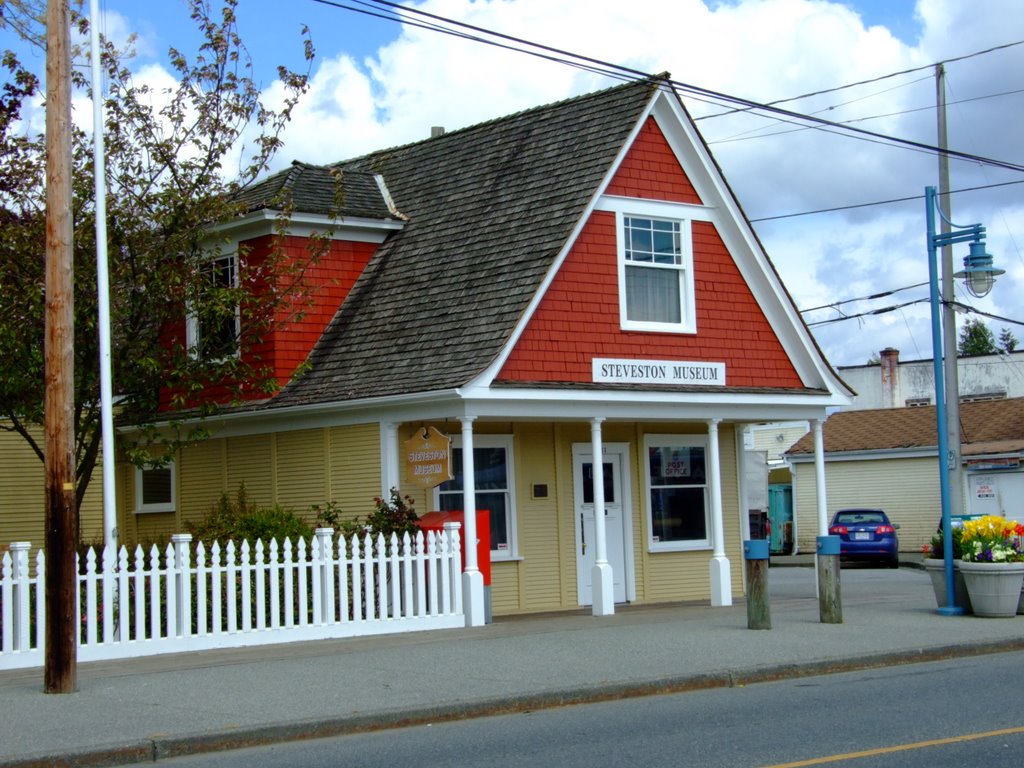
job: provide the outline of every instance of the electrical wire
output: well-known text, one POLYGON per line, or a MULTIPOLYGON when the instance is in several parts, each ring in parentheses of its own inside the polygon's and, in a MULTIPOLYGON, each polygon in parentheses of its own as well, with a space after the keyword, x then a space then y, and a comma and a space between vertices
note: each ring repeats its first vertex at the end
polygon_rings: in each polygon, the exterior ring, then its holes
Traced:
POLYGON ((867 296, 843 300, 820 306, 800 310, 801 314, 824 309, 833 309, 845 304, 856 302, 876 299, 888 296, 900 292, 928 285, 927 281, 915 284, 888 290, 867 296))
MULTIPOLYGON (((877 82, 887 79, 926 70, 933 70, 936 66, 954 63, 1019 45, 1024 44, 1024 40, 1018 40, 961 56, 943 60, 938 62, 883 75, 873 78, 804 94, 768 102, 770 106, 822 95, 877 82)), ((704 120, 736 113, 746 110, 730 110, 730 111, 703 116, 696 120, 704 120)))
MULTIPOLYGON (((633 68, 574 53, 491 30, 385 0, 351 0, 363 6, 389 9, 392 15, 384 15, 333 0, 313 0, 321 4, 368 14, 391 20, 399 20, 428 29, 565 64, 623 80, 650 78, 654 75, 633 68), (412 18, 403 14, 413 14, 419 18, 428 18, 431 22, 417 23, 406 20, 412 18), (486 38, 494 38, 509 42, 502 43, 486 38), (451 25, 460 29, 452 29, 443 25, 451 25), (459 30, 471 30, 472 35, 459 30), (530 50, 518 46, 527 46, 530 50)), ((828 127, 845 135, 919 150, 934 154, 944 154, 949 157, 1016 171, 1024 172, 1024 165, 943 148, 917 141, 890 136, 862 128, 847 126, 815 116, 807 115, 675 80, 666 79, 666 85, 671 89, 680 91, 694 98, 732 104, 757 112, 763 112, 776 119, 780 116, 799 122, 810 122, 821 131, 828 127)), ((992 48, 996 50, 1018 44, 1012 43, 992 48)))
POLYGON ((840 322, 847 320, 877 315, 885 314, 902 309, 909 306, 928 302, 929 298, 922 298, 895 305, 850 315, 843 315, 839 317, 807 323, 808 327, 812 327, 840 322))
MULTIPOLYGON (((767 138, 795 133, 813 129, 811 125, 767 133, 763 132, 753 136, 747 134, 763 129, 756 129, 721 139, 709 140, 708 145, 716 145, 756 139, 767 138)), ((934 104, 929 106, 913 108, 899 111, 855 118, 841 122, 844 126, 854 123, 899 116, 925 111, 933 111, 937 108, 934 104)), ((1024 89, 1018 89, 984 96, 979 96, 946 103, 950 106, 977 101, 1024 93, 1024 89)), ((819 110, 819 112, 834 109, 830 107, 825 110, 819 110)))
MULTIPOLYGON (((924 195, 914 195, 898 198, 892 198, 884 200, 846 205, 779 215, 754 218, 749 219, 750 223, 764 222, 818 214, 851 210, 868 207, 920 200, 924 200, 924 195)), ((1024 179, 962 188, 949 191, 949 195, 996 188, 1024 183, 1024 179)))

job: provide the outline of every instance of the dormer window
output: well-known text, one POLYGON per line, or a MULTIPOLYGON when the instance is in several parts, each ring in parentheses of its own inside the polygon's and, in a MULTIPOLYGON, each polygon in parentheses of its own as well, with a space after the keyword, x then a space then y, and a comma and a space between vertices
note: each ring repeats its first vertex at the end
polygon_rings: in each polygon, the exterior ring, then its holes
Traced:
POLYGON ((615 211, 616 225, 620 320, 621 329, 628 330, 679 333, 696 333, 696 321, 691 220, 706 220, 707 212, 699 207, 658 201, 605 197, 598 209, 615 211))
POLYGON ((210 283, 203 286, 204 297, 194 304, 187 317, 187 342, 190 352, 194 357, 206 361, 215 361, 238 355, 238 343, 240 332, 240 312, 235 289, 238 285, 237 254, 232 253, 211 260, 201 273, 210 283))

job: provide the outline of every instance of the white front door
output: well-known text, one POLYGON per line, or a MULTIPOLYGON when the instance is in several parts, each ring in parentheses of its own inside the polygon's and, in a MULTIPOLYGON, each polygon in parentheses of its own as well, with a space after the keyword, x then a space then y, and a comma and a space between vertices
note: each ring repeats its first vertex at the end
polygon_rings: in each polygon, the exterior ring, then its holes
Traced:
MULTIPOLYGON (((604 447, 604 472, 605 520, 607 559, 612 569, 615 603, 626 602, 631 591, 628 587, 631 581, 631 558, 627 557, 630 526, 630 510, 628 484, 623 469, 628 457, 628 446, 613 444, 604 447)), ((574 514, 576 537, 578 600, 580 605, 592 605, 592 571, 596 558, 596 540, 594 526, 593 481, 593 454, 590 444, 577 444, 573 446, 574 486, 574 514)))

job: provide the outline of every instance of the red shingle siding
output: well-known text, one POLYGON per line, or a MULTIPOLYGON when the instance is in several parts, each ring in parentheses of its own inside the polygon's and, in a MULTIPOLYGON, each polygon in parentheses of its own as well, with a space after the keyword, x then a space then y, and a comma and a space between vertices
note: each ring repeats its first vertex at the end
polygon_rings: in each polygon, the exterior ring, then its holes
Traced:
MULTIPOLYGON (((303 284, 311 288, 276 310, 274 321, 274 329, 266 333, 261 344, 247 346, 244 326, 242 330, 243 353, 246 361, 260 367, 268 368, 279 385, 284 386, 304 361, 361 273, 377 247, 374 243, 332 241, 328 250, 313 264, 307 265, 302 276, 303 284)), ((241 395, 225 383, 210 383, 196 401, 227 402, 237 395, 244 399, 262 399, 268 395, 264 391, 243 387, 241 395)), ((308 260, 307 238, 287 237, 282 245, 284 257, 292 264, 299 265, 308 260)), ((258 264, 271 247, 271 235, 245 241, 249 250, 245 260, 249 264, 258 264)), ((185 321, 181 320, 163 334, 169 343, 185 343, 185 321)), ((161 391, 161 409, 170 408, 173 391, 161 391)), ((242 264, 240 278, 245 279, 246 264, 242 264)))
POLYGON ((660 128, 653 118, 648 118, 616 173, 607 190, 607 194, 620 196, 662 200, 693 204, 702 204, 700 199, 668 144, 660 128))
POLYGON ((498 380, 532 382, 591 382, 592 376, 591 358, 666 359, 725 362, 728 387, 802 387, 801 381, 712 224, 694 221, 693 228, 697 333, 693 335, 624 331, 620 329, 614 213, 594 212, 499 374, 498 380))
MULTIPOLYGON (((304 301, 280 308, 276 317, 277 327, 269 334, 259 350, 273 367, 277 381, 282 385, 288 381, 298 366, 302 364, 365 267, 376 248, 376 244, 346 241, 332 241, 329 251, 305 270, 304 281, 313 288, 304 301)), ((307 242, 305 238, 289 237, 284 244, 286 255, 297 263, 307 258, 306 249, 307 242)))

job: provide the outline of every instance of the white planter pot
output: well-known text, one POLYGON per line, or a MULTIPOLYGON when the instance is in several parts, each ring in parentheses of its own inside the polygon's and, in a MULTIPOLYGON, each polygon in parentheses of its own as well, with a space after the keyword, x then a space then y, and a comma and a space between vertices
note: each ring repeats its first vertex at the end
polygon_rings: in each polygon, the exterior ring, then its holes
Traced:
MULTIPOLYGON (((946 592, 945 564, 943 559, 924 558, 922 562, 923 568, 930 576, 934 590, 937 606, 941 608, 948 604, 946 592)), ((972 613, 972 606, 963 575, 960 569, 960 561, 954 559, 954 593, 957 606, 964 608, 966 614, 972 613)), ((1020 601, 1024 602, 1024 593, 1020 601)))
POLYGON ((1024 585, 1024 563, 983 563, 961 562, 960 569, 963 574, 975 615, 985 617, 1012 617, 1016 615, 1021 596, 1022 585, 1024 585))

